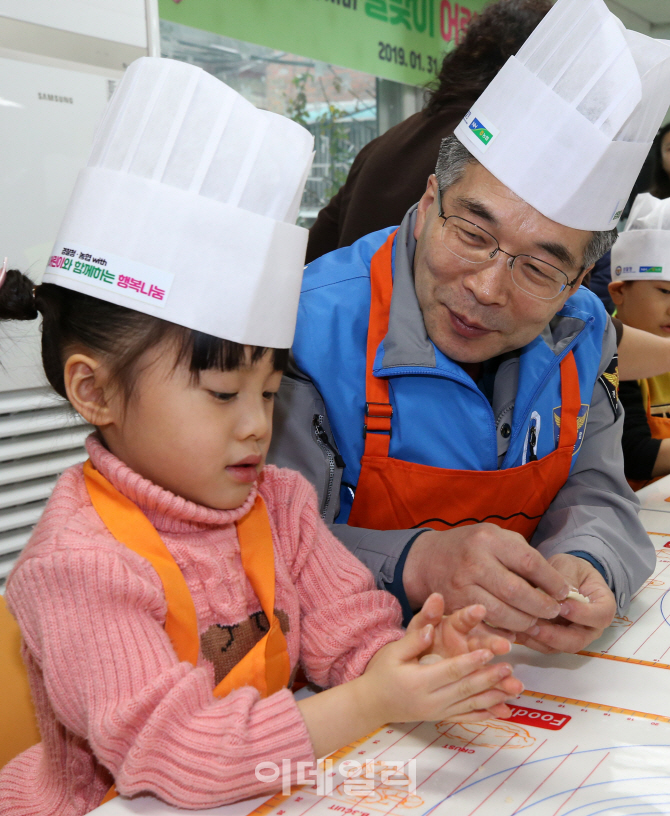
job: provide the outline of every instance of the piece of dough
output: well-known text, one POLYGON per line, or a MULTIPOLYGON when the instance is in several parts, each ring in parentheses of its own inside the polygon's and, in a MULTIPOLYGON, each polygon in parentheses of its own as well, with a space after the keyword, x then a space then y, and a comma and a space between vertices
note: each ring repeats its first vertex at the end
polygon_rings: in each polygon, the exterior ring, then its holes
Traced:
POLYGON ((574 600, 578 601, 582 603, 590 603, 590 598, 581 594, 577 589, 571 589, 566 598, 566 600, 574 600))
POLYGON ((432 654, 425 655, 418 660, 421 665, 428 665, 440 662, 444 659, 438 654, 430 653, 432 654))

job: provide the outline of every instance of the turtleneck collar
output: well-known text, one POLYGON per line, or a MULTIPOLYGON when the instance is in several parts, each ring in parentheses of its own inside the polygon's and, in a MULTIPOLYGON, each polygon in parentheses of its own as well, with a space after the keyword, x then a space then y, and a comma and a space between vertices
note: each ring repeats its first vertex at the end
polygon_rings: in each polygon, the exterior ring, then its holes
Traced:
POLYGON ((257 494, 257 484, 253 485, 247 499, 240 507, 230 510, 218 510, 200 505, 176 495, 144 478, 131 469, 104 447, 98 436, 94 433, 86 439, 86 447, 94 467, 120 492, 136 504, 159 532, 181 533, 232 524, 244 517, 251 509, 257 494))

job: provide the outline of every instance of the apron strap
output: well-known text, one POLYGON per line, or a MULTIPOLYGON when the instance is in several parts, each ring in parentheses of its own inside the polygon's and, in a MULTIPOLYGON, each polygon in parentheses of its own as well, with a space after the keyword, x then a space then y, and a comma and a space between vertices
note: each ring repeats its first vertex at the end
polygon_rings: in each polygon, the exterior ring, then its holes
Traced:
POLYGON ((290 678, 290 661, 286 640, 278 619, 274 613, 275 587, 274 551, 271 528, 267 508, 261 496, 257 495, 254 508, 236 524, 243 568, 267 618, 269 626, 268 632, 263 637, 221 681, 214 690, 214 696, 223 697, 235 689, 247 685, 254 685, 264 698, 288 686, 290 678))
POLYGON ((388 457, 391 434, 391 420, 394 412, 389 400, 388 379, 375 377, 373 373, 374 363, 378 348, 387 335, 393 286, 392 262, 393 244, 398 230, 390 234, 386 241, 375 253, 372 259, 370 272, 371 284, 371 299, 366 358, 366 403, 363 433, 365 440, 365 455, 388 457))
POLYGON ((571 350, 563 359, 560 364, 561 380, 561 410, 558 449, 565 448, 574 449, 578 436, 578 422, 581 403, 579 380, 577 367, 573 352, 571 350))
POLYGON ((86 485, 93 506, 107 528, 116 540, 150 562, 160 578, 166 596, 167 608, 165 627, 179 660, 196 664, 200 648, 196 610, 183 574, 155 528, 141 510, 133 502, 118 491, 88 460, 83 465, 86 485))
MULTIPOLYGON (((643 380, 639 382, 643 399, 646 391, 646 419, 653 439, 665 439, 670 438, 670 419, 664 415, 656 415, 652 414, 652 410, 651 389, 647 380, 643 380)), ((662 396, 660 398, 665 401, 666 397, 662 396)), ((649 483, 649 479, 644 483, 649 483)))
POLYGON ((646 415, 648 423, 649 423, 652 417, 651 408, 651 391, 646 380, 640 381, 639 382, 641 392, 643 396, 646 389, 646 415))

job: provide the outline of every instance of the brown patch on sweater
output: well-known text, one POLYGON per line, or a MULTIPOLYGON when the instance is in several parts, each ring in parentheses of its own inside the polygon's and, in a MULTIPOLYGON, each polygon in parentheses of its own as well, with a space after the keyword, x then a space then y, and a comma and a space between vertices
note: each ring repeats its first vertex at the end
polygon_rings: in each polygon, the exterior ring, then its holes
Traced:
MULTIPOLYGON (((223 625, 215 624, 209 627, 201 636, 201 647, 204 658, 213 664, 215 672, 215 684, 218 685, 232 669, 259 642, 269 629, 269 625, 267 617, 263 611, 258 611, 239 623, 231 625, 223 625)), ((282 610, 275 609, 274 614, 279 620, 281 629, 284 634, 290 632, 289 616, 282 610)), ((294 669, 291 678, 290 687, 295 673, 294 669)))

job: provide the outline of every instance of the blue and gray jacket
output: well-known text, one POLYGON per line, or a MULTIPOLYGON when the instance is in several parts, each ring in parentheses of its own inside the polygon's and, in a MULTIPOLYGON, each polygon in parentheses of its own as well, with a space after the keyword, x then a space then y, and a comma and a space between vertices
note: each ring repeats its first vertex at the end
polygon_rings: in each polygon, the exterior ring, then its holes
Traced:
MULTIPOLYGON (((531 542, 545 557, 566 552, 578 553, 599 567, 614 592, 620 613, 653 569, 655 552, 638 518, 638 502, 624 479, 621 448, 622 412, 607 373, 616 354, 615 331, 598 298, 584 288, 575 293, 538 338, 520 350, 504 356, 490 377, 477 385, 462 368, 437 349, 427 335, 414 287, 412 268, 415 247, 412 208, 401 225, 394 247, 394 284, 388 333, 376 357, 375 374, 388 377, 394 413, 389 455, 394 458, 448 469, 491 470, 511 468, 553 452, 558 442, 560 397, 560 361, 573 350, 579 373, 582 421, 569 478, 544 516, 531 542)), ((314 261, 305 270, 293 353, 294 365, 284 378, 275 409, 275 430, 269 460, 301 471, 317 488, 323 516, 339 539, 371 569, 381 587, 392 585, 398 560, 418 531, 372 531, 346 526, 360 472, 364 443, 362 431, 365 402, 366 345, 370 303, 370 261, 392 230, 379 231, 314 261)))

